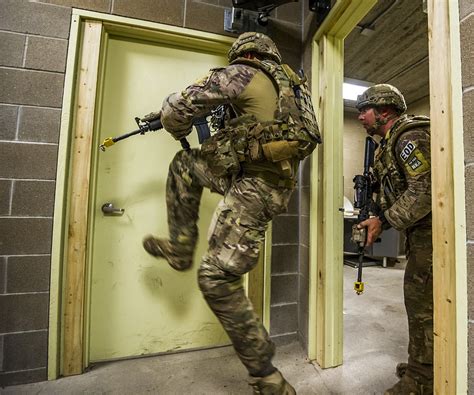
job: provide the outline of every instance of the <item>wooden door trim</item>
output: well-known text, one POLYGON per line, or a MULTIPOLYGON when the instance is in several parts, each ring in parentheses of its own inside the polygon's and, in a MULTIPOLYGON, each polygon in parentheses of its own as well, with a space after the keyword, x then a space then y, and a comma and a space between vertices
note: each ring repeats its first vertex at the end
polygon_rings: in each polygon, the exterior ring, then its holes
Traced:
POLYGON ((347 0, 338 0, 313 38, 312 57, 312 86, 313 102, 318 104, 318 117, 321 127, 324 142, 318 150, 317 154, 312 156, 310 203, 310 267, 308 357, 324 368, 332 367, 342 364, 343 354, 343 217, 338 208, 343 206, 343 106, 342 91, 344 56, 344 39, 376 3, 376 0, 359 1, 347 0))
POLYGON ((459 6, 457 0, 444 1, 428 0, 428 9, 430 92, 431 142, 432 169, 433 246, 434 302, 434 366, 435 392, 442 394, 454 394, 467 393, 467 369, 468 365, 467 346, 468 327, 467 300, 467 264, 464 163, 461 68, 459 20, 459 6))
MULTIPOLYGON (((458 0, 444 1, 428 0, 428 15, 430 79, 431 147, 432 163, 436 164, 432 169, 433 253, 434 287, 434 355, 435 393, 467 393, 467 353, 467 271, 465 193, 462 107, 462 92, 460 62, 459 8, 458 0)), ((329 148, 325 139, 322 155, 313 156, 311 192, 311 220, 309 341, 308 350, 310 358, 315 360, 324 368, 338 363, 337 353, 327 358, 327 352, 331 350, 331 344, 338 340, 341 312, 339 303, 330 304, 342 291, 342 279, 336 278, 336 284, 329 283, 327 273, 335 263, 327 260, 327 238, 335 237, 333 232, 339 228, 326 222, 340 222, 327 207, 337 207, 330 199, 335 199, 339 204, 339 185, 330 183, 328 166, 321 157, 329 148), (333 189, 329 194, 322 192, 327 188, 333 189)), ((353 20, 344 15, 345 10, 357 4, 371 6, 355 0, 338 0, 328 16, 314 37, 312 78, 314 102, 336 104, 336 112, 331 112, 323 108, 321 112, 323 134, 330 121, 331 132, 343 133, 334 126, 341 116, 334 91, 321 84, 325 81, 325 62, 320 59, 321 40, 326 41, 325 35, 343 38, 353 20)), ((335 58, 336 64, 331 68, 340 74, 339 59, 335 58)), ((333 172, 333 180, 342 179, 342 172, 333 172)), ((340 83, 340 77, 332 76, 338 81, 336 85, 340 83)), ((334 45, 327 42, 325 46, 334 45)))
POLYGON ((89 197, 91 162, 93 147, 94 122, 101 40, 103 30, 101 21, 88 21, 84 22, 82 48, 79 57, 79 66, 77 84, 77 92, 73 138, 71 149, 71 182, 69 188, 70 192, 68 235, 66 242, 68 246, 65 256, 66 260, 65 271, 65 293, 63 319, 64 332, 63 355, 64 359, 63 372, 64 376, 81 373, 83 368, 83 357, 84 319, 83 315, 84 307, 87 244, 89 208, 89 197))
POLYGON ((60 376, 83 373, 88 358, 84 343, 87 334, 84 317, 87 280, 88 236, 91 215, 90 204, 92 170, 96 146, 96 108, 100 79, 101 50, 109 36, 140 39, 202 50, 211 53, 225 55, 234 38, 150 22, 74 9, 72 18, 62 112, 57 175, 52 254, 50 305, 50 320, 48 370, 48 379, 54 379, 60 376))

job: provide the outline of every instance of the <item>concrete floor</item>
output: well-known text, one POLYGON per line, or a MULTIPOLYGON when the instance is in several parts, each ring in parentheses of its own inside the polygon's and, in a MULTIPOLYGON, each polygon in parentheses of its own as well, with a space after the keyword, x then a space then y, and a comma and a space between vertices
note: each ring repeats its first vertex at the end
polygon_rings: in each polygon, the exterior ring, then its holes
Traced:
MULTIPOLYGON (((396 382, 395 369, 396 363, 407 360, 407 325, 402 295, 403 267, 399 264, 390 268, 372 267, 364 269, 365 293, 357 297, 352 289, 356 274, 356 269, 344 266, 345 287, 344 300, 344 362, 342 366, 323 370, 308 361, 301 346, 296 343, 278 347, 274 363, 294 386, 299 394, 381 394, 396 382)), ((54 381, 8 387, 0 390, 1 394, 186 394, 252 394, 251 390, 246 381, 247 374, 230 347, 216 349, 112 362, 99 365, 83 375, 64 378, 54 381)))

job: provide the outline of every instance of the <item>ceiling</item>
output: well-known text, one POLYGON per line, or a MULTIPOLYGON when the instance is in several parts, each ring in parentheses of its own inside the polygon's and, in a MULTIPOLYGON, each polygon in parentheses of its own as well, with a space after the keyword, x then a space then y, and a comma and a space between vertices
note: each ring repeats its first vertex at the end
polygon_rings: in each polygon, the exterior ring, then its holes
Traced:
POLYGON ((399 88, 404 95, 408 104, 429 96, 428 30, 427 21, 427 15, 423 10, 423 0, 379 0, 377 4, 349 35, 345 41, 345 77, 375 83, 389 83, 399 88))

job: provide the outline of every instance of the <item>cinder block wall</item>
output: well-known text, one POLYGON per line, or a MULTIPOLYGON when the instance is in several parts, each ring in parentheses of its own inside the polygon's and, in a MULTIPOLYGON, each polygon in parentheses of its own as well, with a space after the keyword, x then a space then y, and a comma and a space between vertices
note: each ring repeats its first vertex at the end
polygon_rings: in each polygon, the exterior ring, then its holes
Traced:
POLYGON ((461 65, 463 97, 463 118, 464 140, 465 166, 466 210, 468 269, 468 318, 469 326, 468 330, 469 344, 468 375, 469 393, 473 392, 474 384, 474 45, 473 41, 474 33, 474 3, 470 0, 460 0, 460 24, 461 46, 461 65))
POLYGON ((0 272, 0 385, 46 380, 49 295, 51 236, 58 138, 67 46, 71 9, 22 1, 1 1, 0 6, 0 272))
MULTIPOLYGON (((47 380, 47 349, 51 240, 58 141, 65 68, 72 7, 136 18, 220 34, 228 34, 223 31, 224 7, 231 7, 231 0, 0 0, 0 318, 0 386, 47 380)), ((307 263, 299 264, 299 258, 307 259, 307 239, 302 245, 300 235, 307 237, 307 213, 306 194, 294 193, 288 212, 275 220, 273 229, 272 294, 271 309, 271 335, 280 343, 293 341, 306 321, 298 318, 304 310, 307 297, 306 284, 298 288, 302 278, 307 282, 307 263), (305 218, 299 219, 300 210, 305 214, 305 218)), ((286 62, 296 68, 301 66, 301 16, 303 3, 282 5, 275 12, 270 34, 276 41, 286 62)), ((305 176, 301 185, 302 192, 308 190, 309 176, 305 176)))

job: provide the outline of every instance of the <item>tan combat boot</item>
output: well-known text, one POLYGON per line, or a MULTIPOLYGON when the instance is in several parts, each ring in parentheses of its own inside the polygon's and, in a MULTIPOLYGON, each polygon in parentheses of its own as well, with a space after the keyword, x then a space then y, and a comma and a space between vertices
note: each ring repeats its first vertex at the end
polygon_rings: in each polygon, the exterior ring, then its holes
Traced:
POLYGON ((432 385, 422 385, 415 380, 407 374, 404 374, 400 380, 391 388, 385 391, 384 395, 433 395, 433 390, 432 385))
POLYGON ((402 378, 405 374, 407 370, 408 366, 408 363, 400 362, 402 363, 398 363, 396 367, 396 373, 397 377, 402 378))
POLYGON ((177 247, 173 245, 168 239, 156 238, 150 235, 143 238, 143 247, 149 254, 157 258, 164 258, 173 269, 180 271, 188 270, 192 265, 193 261, 193 249, 187 246, 181 245, 177 247))
POLYGON ((254 394, 267 395, 296 395, 296 391, 284 378, 278 370, 273 373, 267 376, 263 377, 251 377, 250 386, 252 386, 254 394))

